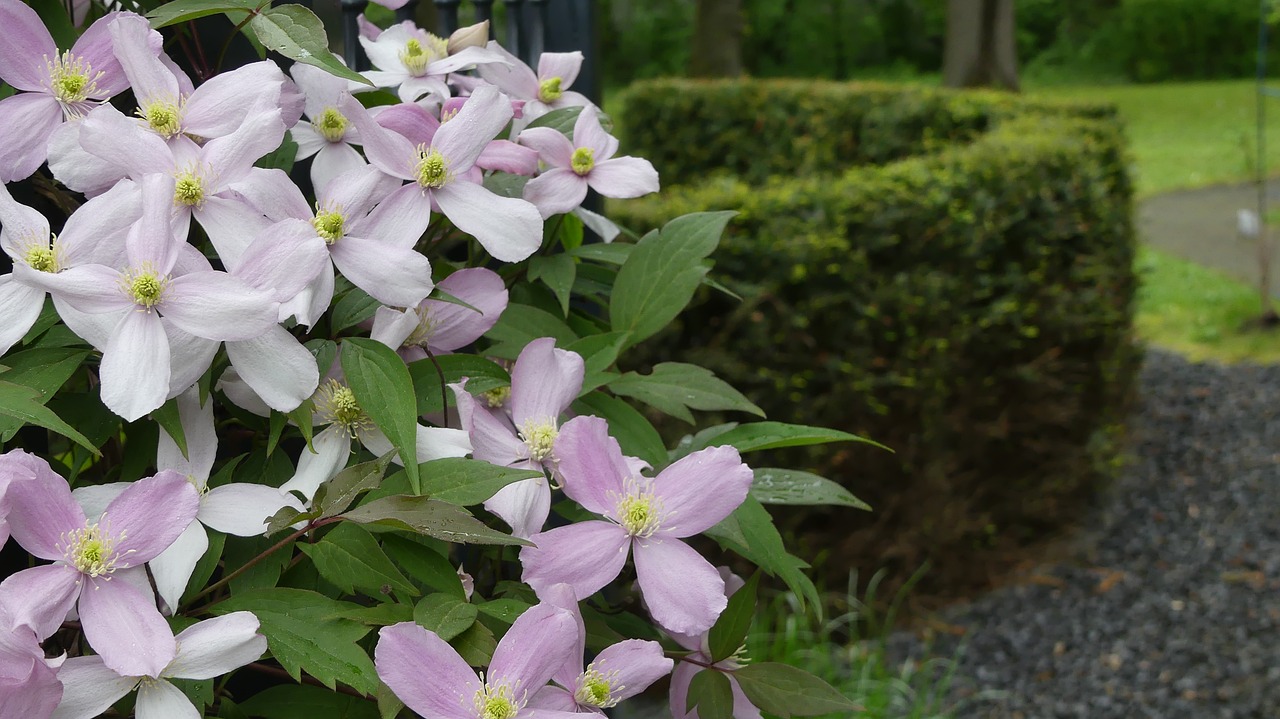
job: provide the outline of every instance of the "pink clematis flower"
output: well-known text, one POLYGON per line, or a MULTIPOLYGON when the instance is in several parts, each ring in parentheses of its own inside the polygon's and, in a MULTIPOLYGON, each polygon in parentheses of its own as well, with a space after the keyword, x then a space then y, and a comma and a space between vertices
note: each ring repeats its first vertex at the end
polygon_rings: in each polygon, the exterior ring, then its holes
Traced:
POLYGON ((527 610, 519 617, 497 645, 488 672, 479 678, 453 648, 434 633, 410 621, 382 628, 375 651, 375 664, 379 677, 405 705, 422 716, 437 719, 570 719, 581 714, 531 707, 528 700, 568 660, 575 647, 575 621, 569 612, 547 603, 542 603, 527 610))
POLYGON ((14 539, 32 555, 55 563, 20 571, 0 583, 0 602, 11 614, 15 626, 31 629, 40 639, 52 635, 73 607, 77 609, 86 639, 112 670, 133 676, 158 675, 174 658, 177 646, 149 591, 142 565, 167 548, 195 518, 200 500, 194 486, 178 473, 166 471, 134 483, 109 503, 103 515, 90 522, 64 479, 53 472, 45 461, 33 458, 25 463, 30 478, 10 485, 13 510, 9 517, 14 539))
MULTIPOLYGON (((440 113, 443 120, 438 119, 419 104, 404 103, 383 108, 375 118, 378 124, 405 137, 415 144, 425 147, 431 146, 435 133, 444 122, 455 117, 470 98, 452 98, 444 103, 440 113)), ((538 153, 534 150, 509 141, 500 139, 490 141, 479 154, 471 171, 473 181, 481 182, 483 178, 481 170, 492 170, 530 176, 536 174, 538 167, 538 153)))
POLYGON ((64 686, 63 696, 54 716, 58 719, 91 719, 100 715, 132 690, 138 689, 136 716, 174 718, 199 717, 200 713, 183 692, 168 679, 208 680, 226 674, 259 658, 267 649, 266 639, 259 632, 259 621, 251 612, 241 611, 198 622, 176 635, 177 651, 171 663, 154 673, 128 675, 112 670, 98 655, 67 659, 57 673, 64 686))
POLYGON ((61 699, 63 689, 55 674, 59 660, 47 660, 35 634, 30 628, 17 626, 5 608, 0 604, 0 719, 39 719, 50 716, 61 699))
MULTIPOLYGON (((733 697, 732 716, 736 719, 761 719, 761 712, 744 694, 733 673, 743 666, 736 655, 712 664, 707 632, 691 635, 672 632, 672 637, 683 647, 692 652, 688 658, 693 661, 680 661, 672 673, 669 692, 669 704, 673 719, 699 719, 698 710, 686 711, 688 691, 694 676, 709 666, 724 673, 729 681, 733 697)), ((735 575, 726 567, 720 567, 719 572, 725 583, 727 599, 746 583, 735 575)))
POLYGON ((535 207, 521 199, 500 197, 482 186, 470 173, 481 153, 512 116, 510 104, 496 89, 485 87, 477 90, 458 113, 435 132, 430 145, 415 145, 408 139, 378 125, 360 103, 348 96, 341 100, 339 109, 360 131, 366 155, 372 164, 389 176, 410 181, 382 202, 411 215, 428 216, 434 204, 459 229, 475 237, 495 259, 513 263, 526 258, 539 248, 542 238, 542 219, 535 207))
POLYGON ((317 192, 324 190, 330 181, 339 176, 366 166, 366 161, 352 145, 360 145, 359 133, 337 108, 340 98, 351 91, 353 83, 314 66, 295 62, 290 72, 305 97, 305 116, 310 122, 296 124, 289 132, 299 147, 295 159, 299 161, 314 156, 310 170, 312 185, 317 192))
POLYGON ((359 37, 370 61, 378 70, 363 73, 374 85, 385 88, 398 87, 398 94, 403 102, 413 102, 425 95, 433 95, 443 101, 451 95, 445 80, 448 75, 483 63, 505 62, 501 55, 487 48, 467 47, 451 55, 448 51, 448 41, 418 28, 410 21, 404 21, 385 30, 374 39, 359 37))
MULTIPOLYGON (((555 472, 559 445, 559 419, 581 391, 585 368, 582 358, 574 352, 555 348, 555 339, 548 337, 531 341, 520 353, 513 368, 509 404, 510 418, 482 405, 460 384, 450 385, 454 392, 462 425, 471 436, 474 457, 497 465, 555 472)), ((509 524, 515 536, 527 538, 541 530, 550 510, 551 496, 547 478, 533 478, 506 485, 483 505, 509 524)))
POLYGON ((506 63, 488 63, 477 67, 477 74, 486 81, 494 85, 513 98, 525 101, 521 122, 518 126, 517 131, 533 120, 555 109, 578 106, 592 106, 591 101, 582 94, 569 90, 578 76, 584 57, 580 51, 564 53, 543 53, 539 58, 537 73, 495 41, 489 41, 487 48, 505 59, 506 63))
MULTIPOLYGON (((30 6, 19 0, 0 0, 0 25, 5 29, 0 44, 0 79, 20 92, 0 102, 0 127, 10 129, 0 135, 0 182, 6 183, 27 178, 47 159, 49 137, 66 120, 82 117, 94 106, 127 88, 129 83, 112 51, 108 26, 118 18, 148 27, 146 19, 134 14, 110 13, 92 24, 68 51, 60 53, 40 18, 30 6)), ((149 32, 145 51, 156 53, 161 49, 159 33, 149 32)))
POLYGON ((542 160, 552 168, 525 184, 524 197, 538 207, 544 218, 573 210, 585 199, 589 187, 606 197, 623 199, 636 198, 659 190, 659 177, 649 160, 631 157, 613 157, 618 148, 618 140, 604 132, 594 106, 583 109, 575 123, 572 143, 561 133, 551 128, 529 128, 518 136, 522 143, 537 150, 542 160))
POLYGON ((730 445, 696 451, 672 464, 652 479, 632 473, 602 418, 582 416, 565 423, 555 444, 565 493, 588 510, 605 517, 553 529, 528 538, 537 546, 522 548, 523 580, 540 592, 561 581, 573 587, 577 600, 585 599, 613 580, 633 552, 639 588, 655 621, 672 632, 697 633, 708 630, 726 606, 723 581, 713 566, 681 539, 703 532, 726 517, 745 500, 753 474, 730 445))
POLYGON ((413 308, 404 310, 382 307, 376 311, 370 337, 396 349, 398 353, 407 363, 426 358, 428 350, 435 355, 448 354, 471 344, 491 329, 497 322, 508 303, 508 292, 501 277, 488 268, 466 268, 455 272, 437 284, 439 289, 472 306, 475 310, 455 303, 427 298, 413 308))

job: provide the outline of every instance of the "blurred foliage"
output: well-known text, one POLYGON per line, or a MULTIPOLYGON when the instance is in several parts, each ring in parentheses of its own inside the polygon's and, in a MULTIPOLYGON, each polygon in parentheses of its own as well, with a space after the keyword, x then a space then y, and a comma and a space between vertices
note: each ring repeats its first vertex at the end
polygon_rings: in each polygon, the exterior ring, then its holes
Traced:
MULTIPOLYGON (((940 557, 930 583, 985 582, 971 550, 1031 541, 1074 517, 1077 504, 1117 462, 1116 438, 1139 356, 1131 335, 1134 297, 1132 198, 1122 131, 1111 107, 1026 101, 1006 95, 821 83, 661 81, 636 85, 625 98, 624 142, 683 183, 652 199, 615 204, 613 218, 634 227, 654 227, 679 214, 710 208, 735 210, 712 275, 745 299, 741 302, 707 291, 672 328, 645 344, 650 362, 679 359, 711 368, 769 412, 784 412, 802 422, 858 432, 894 448, 896 455, 853 449, 815 467, 872 503, 873 513, 857 520, 812 511, 789 518, 818 546, 831 549, 828 570, 840 577, 850 566, 914 568, 926 556, 940 557), (724 134, 749 145, 723 165, 751 180, 725 175, 704 179, 724 134), (811 115, 798 98, 828 110, 804 126, 787 124, 811 115), (671 166, 676 150, 691 154, 687 166, 671 166), (807 152, 809 146, 846 148, 839 152, 807 152)), ((798 452, 787 461, 815 464, 820 458, 798 452)))

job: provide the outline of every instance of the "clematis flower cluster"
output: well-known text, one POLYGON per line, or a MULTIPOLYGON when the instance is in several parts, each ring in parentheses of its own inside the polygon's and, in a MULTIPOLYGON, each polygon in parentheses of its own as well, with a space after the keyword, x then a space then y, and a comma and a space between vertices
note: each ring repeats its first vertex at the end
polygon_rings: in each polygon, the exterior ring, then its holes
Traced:
POLYGON ((615 355, 569 336, 593 321, 580 311, 559 335, 531 321, 559 305, 565 318, 577 260, 559 254, 561 284, 548 290, 525 278, 583 223, 610 240, 618 230, 581 206, 589 190, 620 200, 658 191, 658 174, 647 160, 622 155, 601 111, 571 88, 583 59, 581 53, 546 53, 533 69, 487 38, 487 26, 467 27, 446 41, 408 22, 381 29, 365 21, 361 41, 374 65, 364 85, 309 64, 250 63, 194 83, 145 17, 119 10, 92 21, 69 50, 59 51, 39 15, 20 0, 0 0, 0 79, 15 90, 0 106, 0 244, 13 269, 0 279, 0 381, 9 393, 28 353, 54 352, 76 366, 50 388, 17 397, 37 408, 18 415, 77 442, 35 454, 16 447, 0 455, 0 547, 13 541, 32 561, 0 580, 0 717, 87 719, 133 703, 138 717, 198 717, 233 695, 223 679, 204 697, 190 685, 246 669, 376 695, 378 681, 424 718, 500 719, 596 716, 671 674, 680 645, 693 652, 726 608, 726 580, 687 540, 723 521, 747 499, 753 475, 733 446, 708 446, 669 463, 623 455, 618 418, 593 416, 585 397, 615 376, 615 355), (667 643, 627 637, 595 647, 583 615, 609 585, 633 586, 667 643), (445 541, 522 545, 492 559, 520 564, 499 574, 477 556, 462 570, 445 541), (465 643, 429 610, 445 593, 476 636, 465 643), (68 381, 84 400, 53 407, 81 413, 71 429, 44 403, 68 381), (67 216, 51 219, 20 182, 35 176, 67 216), (501 585, 514 585, 506 604, 478 598, 501 585), (356 641, 380 625, 371 660, 356 641), (410 606, 422 586, 449 588, 410 606), (298 652, 296 643, 309 640, 326 648, 298 652), (485 480, 456 481, 477 467, 485 480), (485 507, 473 515, 452 501, 485 507))

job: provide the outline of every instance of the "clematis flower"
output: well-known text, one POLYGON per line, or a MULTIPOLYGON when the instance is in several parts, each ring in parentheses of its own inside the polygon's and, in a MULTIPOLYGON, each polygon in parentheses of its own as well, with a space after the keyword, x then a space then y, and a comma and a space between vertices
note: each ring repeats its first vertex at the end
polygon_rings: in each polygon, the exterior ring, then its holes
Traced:
MULTIPOLYGON (((149 28, 146 18, 130 13, 110 13, 92 24, 68 51, 59 53, 52 37, 35 11, 21 0, 0 0, 0 24, 4 29, 4 38, 0 42, 0 79, 20 92, 0 102, 0 127, 10 128, 0 138, 0 182, 6 183, 30 177, 47 158, 50 135, 66 120, 82 117, 94 106, 127 88, 128 81, 112 51, 108 28, 117 18, 149 28)), ((146 37, 145 51, 157 53, 162 41, 158 33, 151 32, 146 37)))
POLYGON ((581 714, 529 707, 529 699, 568 659, 575 646, 575 622, 570 612, 542 602, 521 614, 497 645, 488 672, 478 677, 454 649, 436 634, 412 622, 404 622, 381 629, 375 651, 375 664, 379 677, 405 705, 422 716, 437 719, 568 719, 581 714))
MULTIPOLYGON (((558 455, 559 418, 581 392, 585 368, 582 358, 574 352, 555 348, 555 339, 547 337, 532 341, 522 350, 513 367, 509 406, 511 419, 482 405, 460 384, 450 385, 454 392, 462 425, 471 437, 474 457, 501 466, 555 472, 558 455)), ((515 536, 527 538, 541 530, 550 510, 551 496, 546 477, 517 481, 501 489, 483 505, 509 524, 515 536)))
POLYGON ((648 160, 631 157, 613 157, 618 148, 618 141, 603 130, 594 107, 585 107, 575 122, 572 143, 559 131, 543 127, 526 129, 518 136, 522 143, 537 150, 542 161, 552 168, 525 184, 524 197, 538 207, 544 218, 573 210, 585 199, 589 187, 606 197, 623 199, 636 198, 659 190, 658 174, 648 160))
MULTIPOLYGON (((393 106, 385 106, 376 116, 376 123, 401 135, 416 145, 430 147, 436 132, 444 122, 455 117, 470 98, 452 98, 444 103, 438 119, 419 104, 404 103, 393 106)), ((538 153, 534 150, 506 140, 497 139, 489 142, 477 157, 470 174, 473 181, 482 183, 483 177, 481 170, 493 170, 528 176, 536 174, 538 167, 538 153)))
POLYGON ((414 146, 411 141, 378 125, 364 108, 351 97, 342 98, 339 108, 346 117, 352 120, 361 134, 366 155, 372 164, 389 176, 410 181, 382 202, 409 215, 427 216, 434 205, 461 230, 475 237, 494 258, 508 262, 521 261, 539 248, 542 238, 542 222, 536 208, 521 199, 499 197, 468 176, 482 151, 511 118, 511 106, 496 89, 485 87, 477 90, 458 113, 435 133, 430 144, 414 146))
POLYGON ((295 63, 289 72, 305 96, 305 116, 310 122, 296 124, 289 132, 298 146, 295 160, 302 160, 314 156, 310 170, 312 185, 317 192, 322 191, 331 180, 346 173, 365 167, 367 163, 353 145, 360 145, 359 134, 337 107, 340 98, 351 90, 351 82, 319 68, 301 63, 295 63))
POLYGON ((466 268, 455 272, 437 284, 439 289, 476 309, 441 300, 425 299, 415 307, 403 311, 381 306, 375 313, 370 338, 394 348, 407 363, 426 358, 428 350, 435 355, 447 354, 472 344, 494 326, 507 306, 508 292, 501 277, 488 268, 466 268))
POLYGON ((140 717, 199 717, 200 713, 183 692, 168 679, 208 680, 226 674, 259 658, 267 649, 266 639, 259 632, 259 621, 251 612, 239 611, 193 624, 174 637, 178 648, 173 661, 157 672, 131 675, 120 673, 107 666, 99 656, 76 657, 65 661, 57 674, 64 687, 62 699, 53 715, 54 719, 91 719, 102 714, 113 704, 136 688, 138 692, 135 712, 140 717))
POLYGON ((753 475, 732 446, 711 447, 685 456, 651 479, 633 472, 626 463, 616 440, 609 436, 607 423, 599 417, 582 416, 565 423, 555 444, 565 493, 586 509, 605 517, 553 529, 528 538, 537 546, 524 548, 520 552, 524 581, 540 592, 561 581, 573 587, 577 600, 585 599, 613 580, 622 569, 628 554, 634 554, 637 582, 654 620, 669 631, 693 634, 708 630, 727 604, 722 578, 703 557, 681 540, 706 530, 729 515, 746 497, 753 475))
POLYGON ((494 85, 513 98, 525 101, 522 119, 517 131, 533 120, 555 109, 578 106, 592 106, 591 101, 582 94, 569 90, 578 76, 584 57, 580 51, 561 53, 544 52, 539 58, 537 73, 495 41, 489 41, 487 48, 504 59, 505 63, 488 63, 477 67, 477 74, 486 81, 494 85))
MULTIPOLYGON (((761 719, 761 711, 752 704, 743 692, 733 673, 744 665, 739 656, 734 655, 713 664, 708 642, 709 638, 707 631, 692 636, 673 632, 671 636, 683 647, 692 652, 688 657, 691 661, 680 661, 672 673, 669 692, 669 704, 673 719, 699 719, 697 709, 686 711, 688 691, 694 676, 710 667, 724 673, 729 681, 733 697, 732 716, 736 719, 761 719)), ((744 581, 724 566, 718 570, 725 583, 727 599, 744 585, 744 581)))
POLYGON ((577 644, 569 659, 551 678, 557 686, 546 686, 539 690, 530 701, 531 705, 541 708, 603 715, 603 710, 640 693, 672 671, 673 660, 665 656, 661 645, 657 642, 633 639, 622 641, 605 648, 584 668, 583 663, 586 641, 585 625, 571 587, 564 584, 550 586, 540 598, 571 613, 577 626, 577 644))
POLYGON ((490 49, 478 47, 468 47, 450 55, 448 49, 448 41, 418 28, 410 21, 404 21, 385 30, 374 39, 359 37, 370 61, 378 70, 361 73, 375 85, 384 88, 398 87, 398 94, 402 101, 411 103, 426 95, 434 95, 443 101, 451 95, 445 80, 448 74, 469 68, 482 63, 505 62, 503 57, 490 49))
POLYGON ((86 639, 110 669, 133 676, 157 675, 173 660, 176 650, 172 634, 149 593, 143 565, 168 547, 195 518, 200 500, 193 485, 176 472, 164 471, 134 483, 108 504, 104 513, 91 522, 72 496, 67 481, 53 472, 45 461, 33 458, 26 463, 32 476, 9 487, 13 510, 9 517, 14 540, 34 556, 55 562, 17 572, 0 584, 0 602, 11 614, 15 626, 31 629, 41 639, 51 636, 73 607, 77 609, 86 639))
POLYGON ((0 604, 0 719, 40 719, 51 715, 62 697, 63 688, 56 675, 58 660, 47 660, 35 634, 30 628, 17 626, 7 611, 0 604))

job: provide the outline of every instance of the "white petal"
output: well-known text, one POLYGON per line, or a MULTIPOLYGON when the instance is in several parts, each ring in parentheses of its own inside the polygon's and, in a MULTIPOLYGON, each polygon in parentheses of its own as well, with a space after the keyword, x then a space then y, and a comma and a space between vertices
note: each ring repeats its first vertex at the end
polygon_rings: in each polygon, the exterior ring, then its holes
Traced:
POLYGON ((184 457, 174 440, 164 430, 158 435, 157 470, 170 469, 195 478, 200 481, 199 489, 208 478, 217 453, 217 439, 214 421, 212 401, 201 407, 199 388, 191 387, 176 398, 179 416, 189 456, 184 457))
POLYGON ((0 355, 4 354, 22 339, 34 324, 43 309, 45 292, 40 289, 28 286, 14 280, 12 274, 0 276, 0 317, 6 318, 0 326, 0 355))
POLYGON ((219 617, 198 622, 177 635, 179 649, 176 657, 163 674, 168 677, 192 679, 210 679, 230 672, 259 658, 267 649, 266 639, 259 632, 259 621, 251 612, 239 611, 219 617))
POLYGON ((101 381, 101 399, 108 408, 128 421, 133 421, 162 406, 169 391, 170 369, 170 355, 168 341, 159 317, 152 312, 127 311, 115 329, 103 355, 99 373, 101 381))
POLYGON ((86 518, 95 523, 110 503, 132 484, 128 482, 117 482, 98 485, 87 485, 79 487, 72 491, 72 497, 84 512, 86 518))
POLYGON ((337 425, 332 425, 313 437, 314 454, 305 448, 299 459, 296 474, 281 486, 280 490, 285 492, 294 491, 300 492, 309 502, 320 485, 335 476, 345 464, 350 454, 351 439, 345 430, 337 425))
POLYGON ((176 610, 197 563, 208 549, 208 535, 203 525, 198 521, 193 521, 175 542, 149 562, 158 593, 168 608, 167 614, 171 614, 176 610))
POLYGON ((296 509, 301 509, 296 500, 278 489, 264 485, 244 483, 233 483, 214 488, 204 497, 198 515, 200 522, 220 532, 245 537, 261 535, 266 531, 266 521, 284 506, 292 506, 296 509))
POLYGON ((268 406, 281 412, 291 412, 316 391, 319 375, 315 358, 295 337, 282 327, 275 325, 260 337, 243 341, 226 343, 227 355, 240 376, 268 406))
POLYGON ((184 694, 171 683, 162 680, 143 682, 139 689, 135 713, 136 719, 201 719, 201 714, 184 694))
POLYGON ((98 656, 68 658, 58 670, 58 678, 63 684, 63 697, 51 719, 91 719, 105 712, 110 706, 130 692, 138 683, 138 677, 122 677, 106 667, 98 656))

